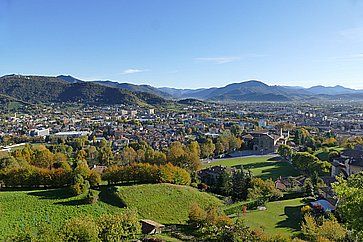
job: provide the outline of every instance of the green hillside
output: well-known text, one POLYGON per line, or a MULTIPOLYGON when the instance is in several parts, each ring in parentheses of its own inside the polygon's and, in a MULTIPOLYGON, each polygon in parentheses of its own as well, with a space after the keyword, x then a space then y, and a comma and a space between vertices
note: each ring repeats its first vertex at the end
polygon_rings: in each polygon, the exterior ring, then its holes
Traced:
POLYGON ((149 185, 141 185, 118 187, 118 194, 123 202, 113 197, 103 189, 100 194, 100 201, 93 205, 85 204, 83 200, 84 196, 73 197, 67 189, 36 190, 30 191, 4 191, 0 192, 0 241, 7 237, 16 233, 19 229, 35 227, 41 223, 49 223, 57 229, 61 227, 67 219, 74 217, 87 216, 98 217, 105 213, 112 214, 123 212, 125 205, 132 209, 137 209, 141 218, 146 218, 155 220, 162 223, 169 224, 175 223, 178 224, 184 223, 187 219, 190 205, 195 202, 199 203, 201 206, 206 207, 212 204, 218 205, 222 205, 221 201, 215 197, 191 187, 166 184, 151 184, 149 185))
POLYGON ((83 216, 85 215, 97 217, 105 213, 113 214, 122 211, 123 209, 104 202, 100 201, 93 205, 83 204, 83 196, 74 197, 65 189, 55 189, 53 190, 21 191, 4 191, 0 192, 0 242, 9 235, 16 233, 17 228, 34 227, 41 222, 51 223, 55 228, 59 228, 66 220, 72 217, 83 216))
POLYGON ((62 102, 78 102, 92 104, 118 104, 141 105, 158 105, 168 103, 166 100, 160 97, 149 93, 139 92, 133 92, 128 90, 101 85, 93 82, 79 82, 71 83, 56 77, 42 76, 7 75, 7 76, 0 77, 0 94, 8 96, 12 98, 20 100, 24 102, 35 103, 62 102))
POLYGON ((182 224, 186 222, 188 218, 188 212, 191 205, 196 202, 205 208, 211 205, 222 205, 221 201, 215 197, 207 193, 198 191, 197 189, 191 187, 166 184, 148 184, 146 185, 129 186, 119 187, 118 192, 119 196, 127 207, 132 209, 135 208, 139 212, 140 217, 154 220, 161 223, 168 224, 182 224))

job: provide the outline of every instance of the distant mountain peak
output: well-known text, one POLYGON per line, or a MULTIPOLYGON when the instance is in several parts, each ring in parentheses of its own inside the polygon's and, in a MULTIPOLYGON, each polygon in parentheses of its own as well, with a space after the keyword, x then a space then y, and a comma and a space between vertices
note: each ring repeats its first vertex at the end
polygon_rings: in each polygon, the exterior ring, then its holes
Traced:
POLYGON ((59 75, 56 77, 62 80, 72 84, 73 83, 75 83, 84 82, 82 81, 81 80, 74 77, 70 75, 59 75))

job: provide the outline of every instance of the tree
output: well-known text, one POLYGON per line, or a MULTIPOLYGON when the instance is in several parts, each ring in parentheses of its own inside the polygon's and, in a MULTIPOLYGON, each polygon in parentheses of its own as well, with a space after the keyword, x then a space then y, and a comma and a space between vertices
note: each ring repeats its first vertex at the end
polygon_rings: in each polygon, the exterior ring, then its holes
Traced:
POLYGON ((53 162, 54 157, 53 153, 48 150, 45 146, 39 146, 34 152, 33 158, 31 164, 38 167, 46 168, 50 168, 53 164, 54 160, 53 162))
POLYGON ((352 175, 346 180, 340 177, 337 178, 338 182, 333 185, 334 190, 337 194, 339 198, 339 201, 337 209, 338 212, 342 217, 344 221, 348 226, 349 228, 354 229, 360 238, 363 239, 363 225, 362 221, 363 207, 363 172, 362 172, 352 175))
POLYGON ((277 152, 280 156, 286 159, 290 159, 289 158, 292 154, 292 150, 290 146, 282 144, 282 145, 279 146, 277 152))
POLYGON ((298 169, 306 173, 306 174, 311 175, 315 172, 317 172, 322 175, 326 174, 330 172, 331 165, 329 162, 320 160, 315 156, 306 152, 297 152, 295 153, 294 153, 291 160, 292 160, 292 164, 298 169))
POLYGON ((337 145, 337 140, 333 137, 329 137, 331 138, 327 138, 323 143, 324 146, 333 147, 337 145))
POLYGON ((283 196, 282 192, 275 187, 275 183, 270 179, 266 180, 262 180, 261 178, 252 178, 251 183, 251 189, 250 187, 249 192, 248 196, 253 199, 256 199, 261 198, 265 201, 269 201, 275 199, 280 198, 283 196))
POLYGON ((231 195, 234 200, 244 200, 247 198, 248 192, 248 188, 252 187, 251 186, 251 182, 252 176, 249 172, 245 172, 244 170, 240 169, 233 173, 232 180, 232 188, 231 195))
POLYGON ((241 135, 242 131, 242 130, 241 126, 237 124, 233 124, 230 129, 231 133, 235 136, 241 135))
POLYGON ((131 147, 126 147, 122 150, 121 155, 122 163, 125 164, 129 164, 133 162, 135 162, 136 158, 137 158, 137 154, 135 150, 131 147))
POLYGON ((295 132, 294 140, 295 144, 296 144, 300 145, 305 144, 306 141, 308 136, 310 135, 308 131, 304 128, 298 128, 300 129, 296 129, 295 132))
POLYGON ((183 145, 178 141, 176 141, 172 143, 169 148, 167 157, 168 161, 175 165, 176 165, 180 166, 182 162, 182 157, 185 156, 185 151, 183 145))
POLYGON ((225 152, 225 148, 223 144, 220 140, 218 140, 215 145, 215 152, 217 155, 222 154, 225 152))
POLYGON ((194 228, 198 228, 202 226, 206 219, 207 214, 205 210, 200 207, 197 203, 193 203, 190 208, 189 211, 188 220, 188 224, 194 228))
POLYGON ((113 164, 113 153, 111 147, 108 145, 106 145, 99 148, 98 153, 98 159, 99 163, 103 165, 108 165, 106 166, 113 164))
POLYGON ((228 196, 231 194, 232 188, 232 177, 230 172, 226 170, 225 170, 218 176, 215 187, 213 188, 215 189, 217 194, 228 196))
POLYGON ((192 141, 188 146, 187 148, 188 152, 194 153, 195 154, 199 157, 201 154, 201 148, 198 142, 196 141, 192 141))
POLYGON ((201 157, 206 158, 210 158, 214 153, 216 147, 211 139, 207 139, 203 144, 202 142, 201 149, 201 157))
POLYGON ((344 227, 340 225, 334 217, 324 218, 319 217, 315 218, 309 214, 305 214, 301 228, 304 238, 310 241, 344 241, 347 235, 347 231, 344 227))

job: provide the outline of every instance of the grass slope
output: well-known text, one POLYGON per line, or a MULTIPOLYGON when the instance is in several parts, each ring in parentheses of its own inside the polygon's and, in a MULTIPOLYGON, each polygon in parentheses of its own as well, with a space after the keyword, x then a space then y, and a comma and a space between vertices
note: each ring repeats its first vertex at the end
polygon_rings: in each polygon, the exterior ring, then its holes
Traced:
POLYGON ((301 213, 300 212, 301 208, 304 204, 301 198, 285 200, 280 201, 270 202, 266 205, 267 211, 263 211, 253 210, 246 213, 248 214, 242 215, 247 225, 253 228, 262 228, 265 232, 270 233, 278 233, 290 235, 295 232, 300 230, 301 213))
POLYGON ((265 155, 263 156, 254 156, 234 158, 224 159, 218 160, 204 165, 204 168, 221 165, 230 167, 234 167, 242 165, 244 169, 250 169, 254 176, 260 177, 264 179, 272 178, 274 180, 281 176, 295 176, 299 174, 288 162, 281 161, 279 157, 270 155, 265 155))
POLYGON ((116 207, 104 202, 100 201, 93 205, 86 205, 82 204, 83 196, 72 197, 66 189, 56 189, 54 190, 20 191, 6 191, 0 192, 0 241, 1 241, 8 236, 17 232, 17 228, 30 227, 43 222, 51 223, 58 229, 68 218, 85 215, 97 217, 105 213, 113 214, 122 211, 122 208, 116 207))
POLYGON ((189 209, 192 204, 196 202, 205 208, 211 205, 222 205, 221 201, 215 197, 204 192, 201 192, 194 188, 186 186, 182 186, 167 184, 146 184, 148 185, 127 186, 119 187, 118 193, 127 208, 136 209, 142 218, 151 219, 164 224, 182 224, 187 221, 189 209))

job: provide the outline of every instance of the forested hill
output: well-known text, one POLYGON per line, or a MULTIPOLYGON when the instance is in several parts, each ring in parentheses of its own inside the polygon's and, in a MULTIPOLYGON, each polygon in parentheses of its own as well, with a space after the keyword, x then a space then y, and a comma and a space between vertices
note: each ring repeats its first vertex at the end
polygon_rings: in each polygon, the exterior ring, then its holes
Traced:
POLYGON ((39 76, 8 75, 0 77, 0 94, 6 95, 25 102, 34 103, 65 102, 80 102, 90 104, 114 104, 137 105, 160 105, 169 102, 158 96, 149 93, 137 92, 133 92, 125 89, 115 88, 91 82, 68 82, 59 77, 39 76))

